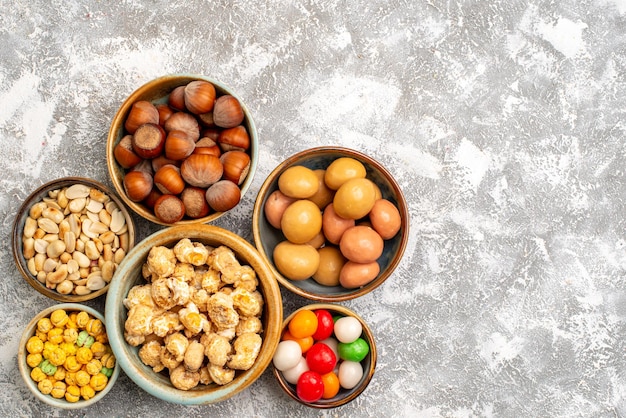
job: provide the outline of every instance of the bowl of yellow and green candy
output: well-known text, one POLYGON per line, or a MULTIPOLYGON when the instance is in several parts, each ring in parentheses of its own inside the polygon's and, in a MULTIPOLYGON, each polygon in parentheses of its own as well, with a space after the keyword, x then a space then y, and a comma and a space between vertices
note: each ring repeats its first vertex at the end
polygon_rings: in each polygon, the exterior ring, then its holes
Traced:
POLYGON ((119 375, 119 368, 109 344, 102 314, 91 307, 75 303, 64 303, 51 306, 38 313, 26 326, 21 338, 18 351, 18 367, 25 383, 36 399, 52 406, 64 409, 76 409, 88 407, 101 399, 110 391, 119 375))

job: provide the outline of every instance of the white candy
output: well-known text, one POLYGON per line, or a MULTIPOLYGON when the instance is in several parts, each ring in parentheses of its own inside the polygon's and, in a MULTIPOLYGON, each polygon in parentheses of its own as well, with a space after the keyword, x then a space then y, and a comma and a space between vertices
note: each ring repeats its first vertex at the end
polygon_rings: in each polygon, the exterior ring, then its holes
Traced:
POLYGON ((292 368, 296 366, 302 357, 302 351, 300 345, 296 341, 290 340, 286 340, 279 343, 273 357, 273 365, 280 371, 284 371, 292 368))
POLYGON ((297 365, 289 369, 282 371, 283 376, 287 382, 292 384, 296 384, 301 374, 309 370, 308 364, 307 363, 305 357, 301 357, 297 365))
POLYGON ((360 363, 346 360, 341 363, 339 367, 339 371, 338 375, 340 386, 346 389, 351 389, 355 387, 359 382, 363 376, 363 369, 360 363))
POLYGON ((330 337, 326 339, 321 341, 321 343, 323 343, 330 347, 331 349, 334 353, 336 358, 340 360, 338 349, 338 341, 334 338, 330 337))
POLYGON ((345 316, 337 320, 334 325, 334 331, 335 335, 340 342, 345 343, 350 343, 354 341, 361 336, 362 330, 362 326, 360 322, 355 318, 350 316, 345 316))

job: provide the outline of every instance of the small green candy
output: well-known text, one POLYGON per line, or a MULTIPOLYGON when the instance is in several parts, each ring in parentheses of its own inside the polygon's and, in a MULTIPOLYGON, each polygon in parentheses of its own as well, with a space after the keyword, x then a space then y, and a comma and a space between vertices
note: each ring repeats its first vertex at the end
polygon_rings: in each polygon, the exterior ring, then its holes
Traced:
POLYGON ((93 344, 95 342, 95 338, 93 336, 89 335, 85 340, 83 346, 87 348, 90 348, 93 344))
POLYGON ((76 345, 80 347, 82 347, 90 336, 87 331, 84 330, 79 333, 76 341, 76 345))
POLYGON ((114 369, 110 368, 103 367, 100 372, 101 373, 105 375, 106 377, 110 378, 113 372, 113 370, 114 369))
POLYGON ((39 366, 42 371, 47 375, 49 376, 53 376, 56 372, 58 367, 52 364, 47 360, 44 360, 39 366))
POLYGON ((356 340, 350 343, 338 343, 338 351, 340 359, 356 362, 360 362, 366 357, 369 352, 369 346, 365 340, 361 338, 357 338, 356 340))

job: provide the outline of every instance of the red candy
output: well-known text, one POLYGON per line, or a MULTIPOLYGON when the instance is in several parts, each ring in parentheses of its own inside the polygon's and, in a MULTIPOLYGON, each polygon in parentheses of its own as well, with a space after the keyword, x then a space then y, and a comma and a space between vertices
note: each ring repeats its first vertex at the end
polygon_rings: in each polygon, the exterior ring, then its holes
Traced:
POLYGON ((334 328, 334 324, 332 316, 330 312, 324 309, 319 309, 314 311, 315 315, 317 316, 318 322, 316 331, 313 335, 313 339, 316 341, 321 341, 331 336, 333 332, 334 328))
POLYGON ((296 391, 299 398, 305 402, 315 402, 322 398, 324 391, 324 386, 322 378, 319 373, 312 371, 306 371, 300 376, 296 385, 296 391))
POLYGON ((337 362, 337 359, 332 349, 324 343, 318 342, 313 345, 306 353, 306 358, 307 364, 310 370, 317 372, 320 374, 324 374, 332 372, 337 362))

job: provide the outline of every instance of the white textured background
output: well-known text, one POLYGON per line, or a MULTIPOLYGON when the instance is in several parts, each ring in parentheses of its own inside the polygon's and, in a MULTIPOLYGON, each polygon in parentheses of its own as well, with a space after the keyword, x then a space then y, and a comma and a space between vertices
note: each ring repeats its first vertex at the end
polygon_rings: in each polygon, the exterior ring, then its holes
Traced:
MULTIPOLYGON (((0 256, 0 416, 225 416, 590 417, 626 416, 626 290, 625 173, 626 51, 626 0, 496 1, 361 0, 249 1, 154 0, 100 1, 0 0, 0 256), (21 328, 41 309, 54 303, 32 290, 16 272, 9 247, 13 218, 23 199, 40 184, 67 175, 89 176, 110 185, 105 160, 105 141, 109 123, 124 97, 154 77, 177 72, 205 74, 232 86, 252 110, 260 134, 261 154, 254 184, 237 210, 215 223, 252 240, 250 216, 257 191, 266 175, 287 156, 311 146, 339 144, 376 156, 398 178, 411 208, 411 235, 404 260, 389 281, 367 297, 344 303, 369 320, 378 341, 379 361, 375 377, 364 394, 349 406, 325 412, 302 407, 284 396, 268 371, 244 393, 218 405, 185 408, 151 398, 123 374, 106 399, 91 409, 69 413, 52 410, 31 397, 18 373, 15 358, 21 328)), ((283 292, 286 313, 308 302, 283 292)), ((156 228, 138 220, 141 239, 156 228)), ((102 309, 104 298, 90 304, 102 309)))

